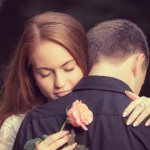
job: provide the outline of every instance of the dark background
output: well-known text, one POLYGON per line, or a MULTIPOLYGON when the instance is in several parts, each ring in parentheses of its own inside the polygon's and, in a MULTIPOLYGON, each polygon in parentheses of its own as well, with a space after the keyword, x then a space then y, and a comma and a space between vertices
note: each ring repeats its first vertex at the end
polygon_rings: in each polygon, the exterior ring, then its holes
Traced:
MULTIPOLYGON (((149 0, 0 0, 0 87, 3 82, 4 71, 3 73, 5 67, 8 63, 16 46, 19 39, 24 28, 24 25, 27 19, 39 13, 50 10, 51 11, 57 11, 67 13, 73 16, 80 21, 83 26, 85 27, 86 31, 97 23, 110 19, 124 18, 132 21, 136 23, 145 33, 147 37, 150 47, 150 4, 149 0)), ((150 73, 149 68, 146 79, 146 81, 141 91, 140 95, 150 96, 150 89, 149 91, 150 83, 150 73)))

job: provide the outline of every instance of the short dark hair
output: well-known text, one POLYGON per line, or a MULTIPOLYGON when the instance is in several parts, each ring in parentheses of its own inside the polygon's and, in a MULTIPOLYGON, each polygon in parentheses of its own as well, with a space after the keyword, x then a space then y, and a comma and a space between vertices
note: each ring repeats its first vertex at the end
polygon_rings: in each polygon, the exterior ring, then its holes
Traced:
POLYGON ((88 53, 88 61, 89 67, 91 67, 99 60, 100 56, 105 56, 109 58, 114 58, 121 59, 125 58, 130 55, 139 52, 143 52, 145 55, 145 60, 144 65, 147 69, 149 62, 149 50, 148 45, 145 34, 143 32, 137 25, 128 20, 122 19, 118 19, 114 20, 107 21, 100 23, 91 29, 87 34, 88 44, 89 48, 88 53))

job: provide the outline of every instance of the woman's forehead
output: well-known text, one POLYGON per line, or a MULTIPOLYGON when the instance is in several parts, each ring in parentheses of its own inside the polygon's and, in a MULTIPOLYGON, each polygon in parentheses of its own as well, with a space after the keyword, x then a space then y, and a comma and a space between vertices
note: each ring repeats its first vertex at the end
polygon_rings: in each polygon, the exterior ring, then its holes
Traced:
POLYGON ((32 59, 32 63, 33 63, 37 66, 39 66, 43 64, 43 65, 54 66, 61 65, 71 60, 74 60, 73 56, 62 46, 56 43, 48 41, 42 41, 41 43, 40 41, 32 52, 31 59, 32 59))

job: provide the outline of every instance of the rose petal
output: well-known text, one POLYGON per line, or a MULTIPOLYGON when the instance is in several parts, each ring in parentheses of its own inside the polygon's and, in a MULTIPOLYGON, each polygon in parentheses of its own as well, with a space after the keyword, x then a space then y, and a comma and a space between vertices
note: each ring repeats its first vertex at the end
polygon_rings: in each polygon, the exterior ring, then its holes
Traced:
POLYGON ((84 130, 88 130, 86 126, 87 125, 88 125, 92 122, 93 118, 93 114, 89 109, 86 104, 82 103, 82 101, 76 100, 72 105, 70 109, 68 110, 67 114, 71 124, 74 126, 81 126, 84 130))

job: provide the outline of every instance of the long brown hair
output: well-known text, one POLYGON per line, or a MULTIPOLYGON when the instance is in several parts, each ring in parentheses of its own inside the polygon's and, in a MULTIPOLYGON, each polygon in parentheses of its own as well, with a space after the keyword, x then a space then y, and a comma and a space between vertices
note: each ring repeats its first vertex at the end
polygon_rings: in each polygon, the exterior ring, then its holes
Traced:
POLYGON ((43 40, 47 40, 55 42, 66 48, 71 55, 72 55, 83 72, 85 76, 87 73, 87 44, 86 35, 84 30, 80 23, 69 15, 61 13, 51 12, 46 12, 29 19, 26 25, 23 33, 16 50, 14 56, 9 65, 7 71, 7 76, 4 82, 3 101, 0 112, 0 126, 8 116, 15 114, 25 113, 34 106, 40 104, 44 102, 43 100, 38 98, 37 93, 37 88, 34 83, 34 79, 32 77, 30 59, 31 51, 33 52, 37 42, 43 40))

